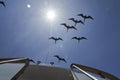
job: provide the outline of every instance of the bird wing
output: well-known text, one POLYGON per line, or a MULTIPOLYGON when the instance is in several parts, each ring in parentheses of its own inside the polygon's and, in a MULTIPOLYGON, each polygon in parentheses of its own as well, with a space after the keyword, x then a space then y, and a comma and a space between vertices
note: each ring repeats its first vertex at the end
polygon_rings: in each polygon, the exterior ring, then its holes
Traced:
POLYGON ((77 37, 73 37, 72 39, 77 39, 77 37))
POLYGON ((51 65, 55 64, 53 63, 55 62, 50 62, 51 65))
POLYGON ((87 41, 87 38, 85 37, 81 37, 81 39, 86 39, 87 41))
POLYGON ((41 62, 42 61, 37 61, 37 64, 40 64, 41 62))
POLYGON ((63 39, 59 37, 58 40, 62 40, 63 42, 63 39))
POLYGON ((66 63, 68 62, 63 58, 62 61, 64 61, 66 63))
POLYGON ((93 20, 93 18, 94 17, 90 16, 85 17, 93 20))
POLYGON ((63 26, 67 27, 67 24, 66 23, 62 23, 59 25, 65 25, 63 26))
POLYGON ((59 55, 55 55, 52 57, 60 58, 59 55))
POLYGON ((50 37, 49 39, 56 39, 54 37, 50 37))
POLYGON ((35 63, 35 61, 31 59, 29 59, 29 61, 35 63))
POLYGON ((66 23, 62 23, 59 25, 66 25, 66 23))
POLYGON ((85 17, 83 13, 79 14, 78 15, 78 16, 85 17))
POLYGON ((79 14, 76 16, 81 16, 82 14, 83 13, 79 14))
POLYGON ((77 28, 73 26, 70 27, 74 29, 77 30, 77 28))
POLYGON ((81 20, 79 20, 78 23, 80 23, 84 24, 85 23, 81 20))
POLYGON ((5 3, 2 1, 0 1, 0 5, 1 3, 5 8, 5 3))
POLYGON ((85 21, 86 17, 87 16, 82 13, 77 15, 80 16, 84 19, 84 23, 85 21))
POLYGON ((70 18, 67 20, 73 20, 71 21, 75 22, 75 19, 74 18, 70 18))
POLYGON ((67 28, 70 26, 65 23, 61 23, 60 25, 63 25, 67 28))

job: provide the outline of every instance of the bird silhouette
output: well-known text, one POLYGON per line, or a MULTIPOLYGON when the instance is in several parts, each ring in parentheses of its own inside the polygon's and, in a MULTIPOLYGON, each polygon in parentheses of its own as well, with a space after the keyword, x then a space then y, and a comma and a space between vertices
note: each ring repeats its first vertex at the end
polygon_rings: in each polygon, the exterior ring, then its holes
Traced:
POLYGON ((94 20, 95 19, 91 16, 87 15, 85 15, 81 13, 82 14, 78 14, 78 16, 82 16, 80 17, 84 18, 84 23, 86 19, 90 19, 94 20))
POLYGON ((74 18, 70 18, 67 20, 70 20, 74 22, 75 23, 74 26, 75 26, 79 23, 80 23, 84 24, 84 22, 80 20, 75 20, 74 18))
POLYGON ((71 39, 75 39, 79 41, 78 42, 79 44, 80 40, 84 40, 83 39, 87 40, 87 38, 83 37, 74 37, 71 39))
POLYGON ((30 63, 31 62, 34 63, 36 62, 32 59, 28 59, 30 63))
POLYGON ((64 23, 60 24, 64 26, 67 28, 67 33, 69 29, 72 29, 76 30, 78 29, 74 26, 67 25, 66 23, 64 23))
POLYGON ((66 63, 68 62, 64 59, 66 58, 62 58, 58 55, 54 55, 53 57, 56 57, 58 60, 58 62, 62 61, 66 63))
POLYGON ((70 26, 65 23, 61 23, 60 25, 62 25, 67 28, 67 33, 69 28, 69 27, 70 26))
POLYGON ((55 45, 58 40, 64 41, 63 40, 63 39, 59 37, 58 38, 56 37, 52 37, 48 38, 51 39, 55 41, 55 45))
POLYGON ((68 27, 70 26, 65 23, 61 23, 60 25, 62 25, 67 28, 68 27))
POLYGON ((74 26, 69 26, 68 29, 72 29, 76 30, 78 29, 74 26))
POLYGON ((2 1, 0 1, 0 5, 1 4, 5 7, 6 7, 4 2, 2 1))
POLYGON ((53 63, 55 62, 50 62, 51 65, 55 64, 53 63))
POLYGON ((37 65, 39 65, 41 62, 42 61, 37 61, 37 65))

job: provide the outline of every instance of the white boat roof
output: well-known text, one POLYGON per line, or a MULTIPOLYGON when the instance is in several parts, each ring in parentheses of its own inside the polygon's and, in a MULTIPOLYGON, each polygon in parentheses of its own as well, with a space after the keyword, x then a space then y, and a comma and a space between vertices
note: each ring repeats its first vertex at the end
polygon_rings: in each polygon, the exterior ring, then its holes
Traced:
POLYGON ((65 69, 63 68, 50 66, 38 65, 29 65, 25 71, 18 79, 19 80, 72 80, 72 77, 69 76, 72 75, 69 69, 65 69))
POLYGON ((34 64, 34 65, 29 63, 30 60, 28 58, 24 58, 20 59, 12 58, 14 59, 0 59, 0 80, 120 80, 116 77, 110 74, 100 70, 93 68, 85 66, 78 64, 71 64, 70 69, 62 68, 57 66, 51 65, 41 65, 43 64, 38 65, 34 64))

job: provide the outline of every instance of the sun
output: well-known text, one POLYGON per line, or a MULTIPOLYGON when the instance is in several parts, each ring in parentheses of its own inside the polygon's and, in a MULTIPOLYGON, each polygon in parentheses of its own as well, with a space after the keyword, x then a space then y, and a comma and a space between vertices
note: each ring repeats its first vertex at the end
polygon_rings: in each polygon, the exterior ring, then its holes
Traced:
POLYGON ((48 10, 46 14, 46 17, 50 20, 52 21, 55 20, 56 16, 56 14, 54 10, 48 10))
POLYGON ((27 4, 27 8, 31 8, 31 5, 29 4, 27 4))

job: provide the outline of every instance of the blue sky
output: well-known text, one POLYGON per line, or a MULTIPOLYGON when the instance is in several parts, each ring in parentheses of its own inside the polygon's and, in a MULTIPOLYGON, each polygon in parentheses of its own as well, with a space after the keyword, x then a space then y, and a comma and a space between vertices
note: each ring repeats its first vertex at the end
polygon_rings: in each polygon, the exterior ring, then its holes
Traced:
POLYGON ((4 0, 5 4, 6 4, 6 8, 4 8, 1 4, 0 7, 0 58, 17 57, 26 57, 31 58, 35 60, 39 60, 45 63, 50 63, 48 62, 54 61, 56 65, 58 65, 64 67, 68 67, 72 63, 76 63, 81 64, 99 69, 115 75, 115 76, 120 77, 120 62, 119 64, 120 58, 120 35, 119 37, 120 31, 120 22, 119 24, 120 18, 120 12, 119 5, 120 1, 118 0, 64 0, 11 0, 4 0), (73 22, 67 19, 73 17, 77 19, 83 19, 81 18, 76 15, 80 13, 90 15, 95 19, 93 20, 86 20, 85 25, 80 24, 76 25, 77 31, 73 30, 71 30, 67 32, 65 28, 59 24, 66 22, 64 23, 66 23, 73 26, 73 22), (55 10, 56 14, 57 15, 55 20, 51 21, 46 18, 47 10, 48 10, 51 9, 55 10), (75 36, 84 36, 88 38, 88 40, 82 40, 78 45, 78 42, 70 39, 75 36), (59 55, 67 60, 67 64, 63 63, 64 62, 58 63, 56 59, 52 55, 57 55, 55 54, 59 55), (53 40, 48 40, 48 38, 52 36, 61 37, 65 40, 63 41, 58 41, 56 45, 53 40), (27 8, 27 4, 31 4, 31 8, 27 8))

